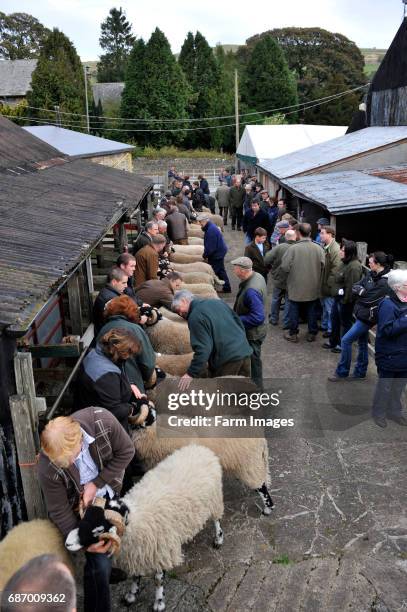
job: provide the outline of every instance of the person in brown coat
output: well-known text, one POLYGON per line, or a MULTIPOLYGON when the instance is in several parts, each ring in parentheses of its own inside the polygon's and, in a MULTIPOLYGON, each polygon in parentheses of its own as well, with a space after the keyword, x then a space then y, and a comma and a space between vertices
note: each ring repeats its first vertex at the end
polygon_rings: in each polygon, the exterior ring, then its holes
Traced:
POLYGON ((170 205, 170 211, 166 217, 167 227, 167 233, 170 240, 175 244, 188 244, 187 234, 187 230, 188 226, 187 219, 185 215, 179 211, 176 205, 170 205))
POLYGON ((166 308, 171 309, 171 305, 174 298, 174 293, 181 289, 182 281, 181 275, 176 272, 169 272, 165 279, 159 280, 148 280, 136 288, 136 294, 143 302, 155 307, 165 306, 166 308))
POLYGON ((254 240, 245 247, 244 256, 251 259, 253 266, 253 271, 262 275, 267 283, 267 275, 268 269, 265 263, 264 258, 266 254, 270 249, 270 247, 267 241, 267 232, 263 227, 258 227, 254 233, 254 240))
POLYGON ((165 236, 160 235, 152 236, 152 240, 151 244, 145 246, 136 253, 136 268, 134 274, 134 285, 137 287, 145 281, 158 278, 159 258, 158 254, 162 251, 166 244, 165 236))
MULTIPOLYGON (((47 424, 41 436, 42 449, 39 455, 38 468, 38 475, 48 511, 49 517, 65 538, 71 530, 78 527, 79 519, 78 507, 81 499, 84 506, 90 505, 96 496, 120 494, 124 472, 131 461, 135 451, 134 444, 117 419, 106 409, 95 407, 88 407, 69 416, 58 417, 47 424)), ((101 541, 88 547, 85 552, 86 560, 84 571, 84 612, 109 612, 111 608, 109 580, 111 572, 112 560, 108 555, 111 547, 111 541, 101 541)))

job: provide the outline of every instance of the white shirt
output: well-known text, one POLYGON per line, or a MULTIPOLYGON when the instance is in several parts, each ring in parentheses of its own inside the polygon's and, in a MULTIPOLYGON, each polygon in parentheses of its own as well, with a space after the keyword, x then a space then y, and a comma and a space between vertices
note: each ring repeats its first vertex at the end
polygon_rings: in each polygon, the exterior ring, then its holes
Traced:
POLYGON ((255 243, 257 247, 262 255, 264 254, 264 244, 262 243, 255 243))
MULTIPOLYGON (((83 485, 94 480, 98 476, 99 472, 98 468, 93 460, 89 450, 89 445, 95 441, 95 438, 94 438, 81 428, 83 436, 82 447, 80 453, 74 461, 74 463, 79 472, 80 480, 80 484, 83 485)), ((103 488, 96 490, 96 497, 104 497, 106 492, 112 500, 114 493, 111 487, 106 484, 103 488)))

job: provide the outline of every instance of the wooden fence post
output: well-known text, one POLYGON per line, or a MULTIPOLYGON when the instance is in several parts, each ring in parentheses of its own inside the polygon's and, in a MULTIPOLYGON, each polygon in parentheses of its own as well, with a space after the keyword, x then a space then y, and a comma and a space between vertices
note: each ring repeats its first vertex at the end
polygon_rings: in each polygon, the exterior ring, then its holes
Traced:
POLYGON ((80 294, 79 279, 78 274, 79 273, 75 272, 68 282, 67 287, 69 308, 71 327, 71 334, 82 336, 83 331, 82 322, 82 316, 80 294))
POLYGON ((14 368, 16 383, 16 388, 17 394, 26 398, 32 430, 36 448, 38 451, 40 446, 38 432, 38 407, 36 395, 32 362, 32 355, 28 352, 17 352, 14 358, 14 368))
POLYGON ((45 506, 37 474, 37 468, 36 448, 32 426, 28 398, 23 395, 10 396, 10 407, 19 464, 28 519, 31 520, 35 518, 46 518, 46 513, 45 506))

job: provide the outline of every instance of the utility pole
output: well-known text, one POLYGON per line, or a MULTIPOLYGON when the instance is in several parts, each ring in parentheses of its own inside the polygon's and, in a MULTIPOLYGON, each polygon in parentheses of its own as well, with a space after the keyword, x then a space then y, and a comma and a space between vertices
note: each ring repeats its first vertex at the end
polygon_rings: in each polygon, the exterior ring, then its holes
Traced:
POLYGON ((55 116, 56 122, 58 127, 62 127, 61 118, 60 107, 59 105, 55 105, 54 107, 56 114, 56 118, 55 116))
POLYGON ((88 133, 90 133, 89 112, 88 99, 87 80, 88 68, 85 64, 84 67, 84 71, 85 91, 86 111, 86 128, 88 133))
MULTIPOLYGON (((236 147, 236 151, 237 151, 239 143, 240 136, 239 131, 239 109, 238 86, 238 72, 236 68, 235 70, 235 129, 236 147)), ((237 165, 238 167, 239 163, 236 156, 236 167, 237 165)))

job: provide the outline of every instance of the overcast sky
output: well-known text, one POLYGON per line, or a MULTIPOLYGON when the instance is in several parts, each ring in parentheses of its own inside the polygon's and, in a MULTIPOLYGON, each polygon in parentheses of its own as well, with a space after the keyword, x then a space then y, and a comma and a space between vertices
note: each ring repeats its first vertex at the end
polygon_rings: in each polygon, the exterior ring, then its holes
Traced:
POLYGON ((100 24, 113 6, 123 7, 137 37, 148 39, 152 31, 158 26, 165 33, 171 44, 174 53, 179 51, 187 32, 199 29, 213 47, 218 42, 225 44, 243 44, 246 38, 269 29, 288 26, 307 27, 316 26, 345 35, 362 47, 388 48, 402 20, 403 0, 258 0, 252 3, 243 3, 241 9, 237 3, 208 0, 198 3, 191 0, 154 0, 139 2, 128 0, 120 0, 116 3, 112 0, 24 0, 1 0, 0 9, 5 12, 26 12, 32 14, 49 28, 58 27, 72 40, 82 60, 96 60, 101 52, 99 46, 100 24))

